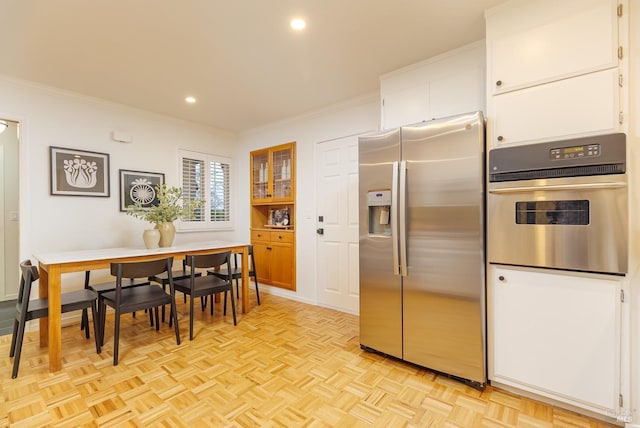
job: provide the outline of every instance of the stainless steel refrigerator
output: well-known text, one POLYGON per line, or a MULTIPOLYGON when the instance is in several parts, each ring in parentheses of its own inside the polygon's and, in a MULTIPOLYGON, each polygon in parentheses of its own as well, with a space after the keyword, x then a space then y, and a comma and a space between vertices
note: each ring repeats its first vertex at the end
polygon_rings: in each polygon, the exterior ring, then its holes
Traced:
POLYGON ((481 111, 467 114, 415 124, 359 138, 359 186, 360 344, 363 349, 385 354, 456 377, 481 390, 486 384, 484 232, 484 119, 481 111))

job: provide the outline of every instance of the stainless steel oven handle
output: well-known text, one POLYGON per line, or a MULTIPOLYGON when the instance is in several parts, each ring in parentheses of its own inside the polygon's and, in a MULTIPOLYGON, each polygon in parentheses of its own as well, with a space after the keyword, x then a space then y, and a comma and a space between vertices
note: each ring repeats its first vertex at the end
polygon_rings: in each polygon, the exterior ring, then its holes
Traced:
POLYGON ((530 192, 533 191, 545 191, 554 190, 558 191, 563 190, 578 190, 582 189, 589 190, 612 189, 617 189, 627 187, 627 183, 623 182, 604 182, 602 183, 587 183, 577 184, 555 185, 529 186, 500 188, 496 189, 489 189, 489 193, 497 194, 508 193, 530 192))

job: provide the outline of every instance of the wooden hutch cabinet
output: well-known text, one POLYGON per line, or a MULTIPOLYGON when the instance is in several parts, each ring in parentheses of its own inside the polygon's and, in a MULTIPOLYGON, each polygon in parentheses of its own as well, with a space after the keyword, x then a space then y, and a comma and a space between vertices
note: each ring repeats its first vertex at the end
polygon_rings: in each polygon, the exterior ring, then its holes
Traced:
POLYGON ((296 266, 295 261, 295 142, 250 152, 251 240, 254 250, 258 280, 259 282, 295 291, 296 266))

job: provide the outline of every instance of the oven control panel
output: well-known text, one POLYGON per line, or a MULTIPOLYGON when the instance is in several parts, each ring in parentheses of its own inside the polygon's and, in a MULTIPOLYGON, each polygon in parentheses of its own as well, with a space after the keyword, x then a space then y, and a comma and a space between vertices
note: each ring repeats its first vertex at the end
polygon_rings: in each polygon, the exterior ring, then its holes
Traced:
POLYGON ((590 144, 586 145, 583 145, 550 149, 549 154, 549 160, 555 160, 568 159, 586 157, 592 157, 599 156, 601 152, 600 144, 590 144))
POLYGON ((497 148, 490 150, 488 155, 489 177, 489 182, 498 182, 524 180, 614 174, 624 174, 626 170, 626 135, 622 133, 607 134, 555 141, 497 148))

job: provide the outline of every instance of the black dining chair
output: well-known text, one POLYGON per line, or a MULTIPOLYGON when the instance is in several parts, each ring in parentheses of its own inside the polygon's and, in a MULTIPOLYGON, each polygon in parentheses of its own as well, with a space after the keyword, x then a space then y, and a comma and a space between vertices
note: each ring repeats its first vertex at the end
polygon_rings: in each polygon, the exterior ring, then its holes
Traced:
POLYGON ((203 298, 209 296, 211 301, 210 310, 212 316, 214 312, 214 302, 213 298, 215 294, 224 292, 224 315, 226 315, 227 299, 227 292, 231 293, 231 302, 234 326, 237 324, 235 308, 235 300, 233 297, 233 288, 230 274, 223 278, 213 275, 196 276, 196 269, 206 269, 218 267, 230 270, 230 259, 231 251, 223 252, 207 254, 193 255, 186 254, 185 258, 187 265, 191 270, 191 274, 189 278, 180 280, 174 282, 176 291, 179 291, 189 296, 190 311, 189 326, 189 338, 193 341, 194 299, 198 297, 203 298))
MULTIPOLYGON (((159 330, 158 313, 158 308, 168 304, 171 308, 169 326, 174 325, 177 346, 180 344, 180 338, 175 297, 175 290, 171 272, 173 257, 169 257, 156 260, 135 262, 125 262, 111 263, 111 274, 116 277, 116 288, 112 291, 105 292, 99 295, 99 312, 104 315, 107 305, 115 310, 114 333, 114 354, 113 365, 118 365, 120 322, 121 314, 130 313, 141 310, 155 311, 156 330, 159 330), (169 291, 168 293, 159 286, 150 284, 134 287, 122 287, 128 280, 136 278, 147 278, 164 272, 169 272, 168 279, 169 291)), ((100 331, 101 335, 100 344, 104 344, 104 329, 106 321, 103 315, 100 331)))
MULTIPOLYGON (((91 271, 85 271, 84 288, 92 290, 98 294, 98 296, 106 292, 115 290, 116 284, 116 280, 92 284, 90 282, 91 271)), ((148 285, 150 284, 149 280, 143 279, 130 279, 123 283, 123 288, 133 287, 143 285, 148 285)), ((89 333, 86 327, 88 324, 88 318, 87 311, 85 308, 82 313, 81 329, 85 331, 87 339, 89 337, 89 333)), ((151 311, 150 314, 150 322, 153 326, 153 319, 151 311)), ((102 320, 104 318, 104 314, 97 313, 102 320)), ((135 317, 135 312, 133 314, 135 317)))
MULTIPOLYGON (((10 357, 14 357, 12 378, 16 378, 18 373, 26 322, 35 319, 43 318, 48 316, 49 303, 47 298, 31 299, 32 284, 39 279, 39 273, 37 267, 32 265, 30 260, 26 260, 20 263, 21 274, 12 339, 10 349, 10 357)), ((96 343, 96 352, 101 353, 99 325, 96 306, 97 294, 91 290, 82 289, 61 294, 61 312, 64 313, 91 308, 94 327, 94 335, 96 343)), ((87 338, 89 338, 87 327, 87 338)))
MULTIPOLYGON (((259 285, 257 280, 256 267, 254 255, 253 246, 249 244, 248 249, 248 254, 249 266, 248 277, 254 279, 257 301, 258 305, 260 305, 259 285)), ((231 270, 231 278, 235 281, 236 289, 236 297, 239 298, 239 280, 242 276, 242 267, 239 267, 237 258, 239 254, 233 253, 233 267, 231 270)), ((208 274, 214 275, 222 279, 227 278, 229 271, 222 267, 219 271, 213 270, 208 270, 208 274)))
MULTIPOLYGON (((174 282, 178 280, 185 279, 190 277, 190 271, 186 269, 186 259, 182 261, 182 269, 174 269, 171 273, 174 282)), ((164 272, 157 275, 150 276, 148 279, 161 285, 166 292, 166 287, 169 282, 169 272, 164 272)), ((165 309, 163 306, 162 311, 162 322, 166 321, 165 320, 165 309)), ((196 276, 202 276, 201 272, 195 272, 196 276)), ((184 295, 185 302, 186 304, 186 295, 184 295)), ((204 308, 204 301, 203 303, 203 310, 204 308)))

